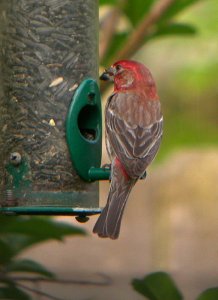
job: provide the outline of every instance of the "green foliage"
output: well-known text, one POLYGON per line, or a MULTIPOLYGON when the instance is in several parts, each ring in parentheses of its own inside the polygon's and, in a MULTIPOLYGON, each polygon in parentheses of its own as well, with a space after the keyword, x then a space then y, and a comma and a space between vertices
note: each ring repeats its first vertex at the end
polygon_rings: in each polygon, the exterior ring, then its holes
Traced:
POLYGON ((24 292, 20 289, 13 285, 9 285, 9 286, 0 287, 0 299, 5 299, 22 300, 30 300, 31 298, 28 294, 24 292))
POLYGON ((83 234, 84 232, 82 229, 75 227, 70 224, 61 222, 53 221, 55 220, 51 218, 35 217, 11 217, 11 218, 4 216, 0 216, 0 221, 5 225, 0 227, 0 235, 10 234, 20 234, 33 237, 42 240, 47 240, 48 238, 53 239, 62 240, 65 235, 74 234, 83 234))
POLYGON ((6 273, 17 272, 34 273, 37 274, 42 275, 49 278, 53 278, 54 276, 54 274, 52 273, 43 266, 40 264, 34 261, 27 259, 22 259, 20 260, 18 259, 14 261, 10 261, 6 266, 4 270, 6 273))
POLYGON ((8 263, 8 261, 16 255, 27 248, 35 244, 50 240, 51 239, 62 240, 64 236, 71 235, 80 234, 84 234, 84 231, 67 223, 57 222, 50 218, 28 217, 8 217, 0 216, 0 223, 5 225, 0 227, 0 263, 8 263))
POLYGON ((153 0, 145 0, 147 1, 141 0, 137 0, 133 1, 125 1, 125 3, 123 6, 123 10, 125 14, 128 18, 133 26, 136 26, 148 13, 152 5, 155 1, 153 0))
POLYGON ((182 300, 183 298, 175 283, 171 277, 166 273, 162 272, 156 272, 158 273, 153 273, 148 275, 142 279, 135 279, 131 282, 135 290, 146 297, 151 300, 165 300, 163 299, 172 300, 182 300))
MULTIPOLYGON (((136 291, 150 300, 180 300, 184 299, 181 293, 177 287, 176 284, 169 274, 162 272, 158 272, 149 274, 142 279, 132 279, 132 286, 136 291)), ((210 288, 203 292, 196 300, 218 300, 218 288, 210 288)))
POLYGON ((181 12, 188 7, 198 2, 204 1, 202 0, 179 0, 181 1, 176 1, 172 2, 172 4, 169 8, 162 16, 160 20, 160 23, 166 22, 167 21, 174 17, 179 13, 181 12))
POLYGON ((12 217, 0 216, 0 225, 1 223, 0 232, 0 299, 13 299, 20 300, 18 299, 27 300, 32 298, 23 289, 20 289, 19 278, 17 275, 22 273, 27 274, 31 273, 42 277, 52 279, 56 276, 44 266, 39 263, 29 259, 18 259, 17 256, 18 255, 27 248, 39 243, 47 241, 52 239, 62 241, 65 236, 72 235, 85 234, 84 230, 67 223, 59 222, 51 218, 37 217, 12 217), (13 277, 15 273, 17 277, 13 277))
POLYGON ((169 23, 162 26, 159 26, 157 30, 147 38, 151 38, 158 37, 169 35, 192 35, 196 33, 196 28, 193 26, 189 24, 173 23, 169 23))
POLYGON ((201 294, 197 299, 198 300, 217 300, 218 298, 218 288, 212 288, 208 289, 201 294))
MULTIPOLYGON (((102 64, 107 65, 111 63, 112 58, 115 59, 118 52, 126 45, 127 41, 131 38, 131 34, 136 31, 139 23, 147 18, 152 10, 153 6, 156 5, 157 0, 139 0, 131 1, 100 0, 100 5, 106 5, 106 4, 114 6, 118 8, 122 15, 126 17, 131 25, 126 28, 124 32, 117 32, 116 29, 113 33, 113 36, 108 46, 107 51, 102 59, 102 64)), ((161 14, 155 24, 152 24, 151 28, 144 38, 144 43, 153 39, 157 37, 162 37, 170 35, 191 35, 195 34, 197 30, 194 26, 190 24, 180 23, 175 22, 174 18, 185 9, 197 2, 203 1, 201 0, 181 0, 172 2, 168 9, 161 14)))
MULTIPOLYGON (((183 0, 179 1, 173 1, 167 10, 161 14, 158 20, 151 26, 141 42, 141 46, 148 45, 138 55, 145 58, 151 69, 157 81, 158 90, 161 97, 162 105, 164 116, 164 136, 160 151, 157 157, 156 161, 161 159, 174 150, 183 147, 203 147, 213 145, 218 146, 217 131, 217 59, 217 47, 215 43, 217 35, 218 25, 216 11, 218 7, 217 1, 213 0, 208 1, 198 0, 183 0), (174 36, 174 40, 168 38, 174 36)), ((118 7, 122 18, 124 15, 128 22, 128 26, 124 26, 122 31, 115 31, 111 39, 108 44, 108 48, 105 54, 101 59, 101 63, 106 67, 115 61, 120 50, 126 47, 127 42, 131 40, 131 35, 138 31, 138 24, 142 21, 147 19, 154 6, 160 0, 114 1, 100 1, 100 4, 109 4, 118 7)))
POLYGON ((116 5, 119 0, 99 0, 99 4, 102 5, 116 5))

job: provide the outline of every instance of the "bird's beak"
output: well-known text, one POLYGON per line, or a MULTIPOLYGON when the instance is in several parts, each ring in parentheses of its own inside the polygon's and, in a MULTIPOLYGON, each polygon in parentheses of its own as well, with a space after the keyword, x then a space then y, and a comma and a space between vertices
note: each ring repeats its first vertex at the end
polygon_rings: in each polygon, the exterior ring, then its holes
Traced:
POLYGON ((101 74, 100 79, 100 80, 107 81, 112 81, 112 82, 114 81, 115 69, 116 68, 111 67, 107 69, 101 74))

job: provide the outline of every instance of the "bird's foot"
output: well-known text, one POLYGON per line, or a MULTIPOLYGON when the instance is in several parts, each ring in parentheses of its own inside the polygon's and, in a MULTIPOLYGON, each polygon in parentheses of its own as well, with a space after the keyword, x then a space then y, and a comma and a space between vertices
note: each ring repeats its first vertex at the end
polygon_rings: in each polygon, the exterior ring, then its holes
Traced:
POLYGON ((111 170, 111 164, 104 164, 102 167, 102 169, 109 170, 111 170))
POLYGON ((146 170, 145 173, 139 178, 141 179, 145 179, 147 175, 147 174, 146 170))
MULTIPOLYGON (((102 169, 106 170, 105 171, 111 171, 111 164, 104 164, 102 167, 102 169)), ((111 172, 110 172, 109 179, 110 182, 111 180, 111 172)))

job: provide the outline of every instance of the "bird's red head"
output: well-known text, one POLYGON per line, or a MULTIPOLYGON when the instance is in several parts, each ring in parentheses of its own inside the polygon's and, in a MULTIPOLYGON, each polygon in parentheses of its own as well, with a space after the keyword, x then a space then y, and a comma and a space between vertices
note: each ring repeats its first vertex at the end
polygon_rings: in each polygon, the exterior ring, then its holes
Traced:
POLYGON ((100 79, 105 80, 109 80, 114 82, 114 92, 134 91, 144 93, 151 99, 158 99, 158 97, 154 80, 149 70, 141 63, 135 61, 129 60, 120 60, 112 65, 110 68, 106 69, 104 73, 101 75, 100 79))

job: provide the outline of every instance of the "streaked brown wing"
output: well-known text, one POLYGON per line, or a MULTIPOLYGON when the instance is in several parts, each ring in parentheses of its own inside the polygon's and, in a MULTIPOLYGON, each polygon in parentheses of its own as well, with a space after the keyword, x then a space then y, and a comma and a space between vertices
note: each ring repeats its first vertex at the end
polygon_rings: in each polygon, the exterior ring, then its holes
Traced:
POLYGON ((160 102, 152 100, 142 101, 139 96, 132 93, 119 93, 112 96, 109 100, 106 111, 106 131, 110 145, 110 147, 114 153, 124 165, 128 173, 134 177, 141 176, 149 164, 153 159, 159 147, 162 135, 163 121, 162 115, 160 109, 160 102))

